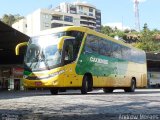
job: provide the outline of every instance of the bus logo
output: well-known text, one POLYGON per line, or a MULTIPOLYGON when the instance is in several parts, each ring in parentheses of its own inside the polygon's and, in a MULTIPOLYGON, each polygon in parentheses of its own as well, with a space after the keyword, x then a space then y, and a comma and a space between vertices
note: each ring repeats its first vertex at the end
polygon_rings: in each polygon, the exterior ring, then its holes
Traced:
POLYGON ((108 64, 108 60, 98 58, 90 57, 90 62, 98 63, 103 64, 108 64))

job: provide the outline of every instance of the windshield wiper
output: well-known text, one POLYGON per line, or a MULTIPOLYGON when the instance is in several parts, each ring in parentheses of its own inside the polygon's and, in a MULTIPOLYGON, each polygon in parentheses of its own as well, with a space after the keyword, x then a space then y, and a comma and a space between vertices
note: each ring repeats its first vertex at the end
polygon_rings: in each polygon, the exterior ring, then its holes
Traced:
POLYGON ((31 68, 33 63, 35 62, 33 61, 37 62, 34 67, 38 64, 40 52, 32 59, 30 66, 29 67, 31 68))
POLYGON ((50 70, 50 68, 47 61, 46 60, 45 56, 43 50, 41 56, 42 57, 41 61, 42 59, 45 64, 48 70, 50 70))

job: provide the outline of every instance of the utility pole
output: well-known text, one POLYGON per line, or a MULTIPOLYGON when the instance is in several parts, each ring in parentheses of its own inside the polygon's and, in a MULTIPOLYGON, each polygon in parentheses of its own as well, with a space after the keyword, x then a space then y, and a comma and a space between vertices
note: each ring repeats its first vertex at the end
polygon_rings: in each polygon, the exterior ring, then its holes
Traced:
POLYGON ((139 13, 139 7, 138 9, 139 1, 138 0, 134 0, 134 6, 135 20, 135 27, 137 31, 140 31, 140 26, 139 13))

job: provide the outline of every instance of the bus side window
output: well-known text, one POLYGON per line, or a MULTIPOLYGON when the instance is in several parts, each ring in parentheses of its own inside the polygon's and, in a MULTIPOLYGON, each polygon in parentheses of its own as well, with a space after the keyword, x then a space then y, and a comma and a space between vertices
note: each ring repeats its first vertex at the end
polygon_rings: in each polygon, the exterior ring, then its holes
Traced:
POLYGON ((101 55, 105 55, 106 52, 105 47, 105 42, 102 40, 100 40, 99 43, 99 48, 100 48, 99 52, 101 55))
POLYGON ((122 59, 127 60, 131 60, 132 59, 131 56, 132 52, 131 54, 131 49, 127 47, 123 47, 122 50, 122 59))
POLYGON ((87 37, 85 43, 85 50, 83 51, 87 52, 92 53, 92 47, 91 49, 90 39, 89 41, 87 37))
POLYGON ((99 43, 99 53, 102 55, 107 56, 111 56, 111 49, 112 51, 111 46, 111 42, 106 39, 102 38, 100 38, 99 43))
POLYGON ((88 35, 86 39, 85 48, 85 52, 94 53, 99 53, 99 46, 98 41, 98 37, 97 37, 93 35, 88 35))
POLYGON ((111 56, 111 52, 112 50, 111 46, 111 42, 107 40, 106 39, 104 44, 105 48, 105 55, 107 56, 111 56))
POLYGON ((84 32, 76 31, 67 31, 67 36, 71 36, 75 37, 75 39, 73 43, 74 59, 75 60, 76 60, 79 50, 79 49, 81 45, 82 40, 84 36, 84 32))
POLYGON ((64 60, 65 64, 66 64, 70 63, 74 61, 73 56, 73 52, 74 54, 73 49, 73 43, 71 41, 67 40, 65 42, 66 46, 65 44, 64 55, 64 60))
POLYGON ((113 57, 118 58, 122 58, 122 52, 121 54, 122 49, 120 45, 115 43, 114 45, 113 43, 113 57))

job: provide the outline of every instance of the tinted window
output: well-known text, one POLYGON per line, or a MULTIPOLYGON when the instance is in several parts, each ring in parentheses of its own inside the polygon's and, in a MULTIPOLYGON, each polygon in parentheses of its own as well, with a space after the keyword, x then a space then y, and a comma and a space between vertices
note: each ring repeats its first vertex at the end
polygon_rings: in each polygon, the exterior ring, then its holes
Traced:
POLYGON ((122 58, 122 54, 121 52, 122 48, 121 50, 121 45, 120 45, 116 43, 112 42, 112 56, 116 58, 122 58))
POLYGON ((140 63, 144 63, 145 61, 145 54, 142 52, 137 51, 139 50, 132 50, 131 57, 131 61, 140 63))
POLYGON ((89 52, 98 53, 99 49, 98 41, 98 37, 92 35, 88 35, 86 39, 85 50, 87 52, 89 52))
POLYGON ((131 61, 136 62, 138 61, 138 58, 137 57, 139 56, 136 50, 131 50, 131 54, 130 59, 131 61))
POLYGON ((78 54, 79 50, 79 49, 81 45, 82 40, 84 36, 84 33, 83 32, 75 31, 67 31, 66 35, 68 36, 72 36, 75 37, 75 41, 73 41, 73 47, 74 55, 75 59, 74 57, 75 60, 78 54))
POLYGON ((111 42, 106 40, 102 38, 101 39, 99 42, 99 50, 100 48, 99 52, 101 55, 110 56, 111 56, 111 42))
POLYGON ((98 37, 93 35, 88 35, 86 39, 85 46, 85 51, 91 53, 98 53, 105 56, 109 56, 115 58, 123 59, 124 60, 131 61, 139 63, 144 63, 146 58, 145 59, 145 55, 144 53, 137 50, 132 49, 128 47, 122 45, 108 40, 103 38, 98 37))
POLYGON ((127 47, 124 46, 121 48, 122 52, 122 59, 126 60, 130 60, 131 59, 130 55, 131 57, 131 49, 127 47))

